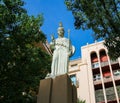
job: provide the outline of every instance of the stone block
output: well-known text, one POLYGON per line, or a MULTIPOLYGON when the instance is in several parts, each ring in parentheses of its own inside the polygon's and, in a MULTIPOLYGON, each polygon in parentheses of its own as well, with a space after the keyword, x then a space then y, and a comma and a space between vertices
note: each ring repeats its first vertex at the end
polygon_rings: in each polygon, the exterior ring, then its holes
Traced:
POLYGON ((70 79, 68 75, 66 74, 64 75, 57 76, 54 80, 53 78, 53 82, 52 91, 51 103, 72 103, 72 84, 70 79))
POLYGON ((51 99, 52 85, 52 79, 50 78, 42 80, 40 82, 39 92, 37 98, 37 103, 51 103, 51 99))
POLYGON ((73 98, 72 102, 74 103, 77 103, 77 89, 75 85, 73 85, 72 88, 72 100, 73 98))
POLYGON ((45 79, 40 81, 39 93, 37 99, 37 103, 76 103, 77 99, 77 96, 76 87, 72 85, 70 77, 66 74, 58 76, 54 77, 56 78, 51 78, 45 79))

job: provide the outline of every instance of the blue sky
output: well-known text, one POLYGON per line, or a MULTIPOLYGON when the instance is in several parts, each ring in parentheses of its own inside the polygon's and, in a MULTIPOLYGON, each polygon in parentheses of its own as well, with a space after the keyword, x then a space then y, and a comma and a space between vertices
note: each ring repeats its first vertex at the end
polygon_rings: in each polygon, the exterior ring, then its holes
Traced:
POLYGON ((32 15, 37 16, 39 14, 43 14, 44 20, 43 26, 40 28, 46 35, 48 42, 52 41, 50 39, 50 35, 53 34, 55 35, 55 39, 56 38, 58 37, 57 33, 57 29, 60 21, 61 23, 62 21, 65 31, 65 37, 68 37, 68 33, 67 32, 69 28, 71 32, 70 33, 70 39, 73 45, 75 46, 76 50, 74 54, 70 59, 74 59, 81 58, 81 46, 83 46, 87 44, 88 43, 90 44, 94 42, 93 37, 91 36, 93 32, 90 30, 84 31, 80 29, 81 30, 76 30, 74 26, 74 18, 71 11, 68 11, 64 3, 64 0, 24 0, 26 4, 25 3, 25 7, 27 10, 29 15, 32 15))

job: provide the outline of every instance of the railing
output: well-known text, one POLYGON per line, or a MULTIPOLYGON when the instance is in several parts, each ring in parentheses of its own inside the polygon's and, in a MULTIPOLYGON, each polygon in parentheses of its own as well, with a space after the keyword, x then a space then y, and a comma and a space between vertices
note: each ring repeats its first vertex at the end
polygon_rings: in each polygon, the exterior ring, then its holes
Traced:
MULTIPOLYGON (((104 79, 103 77, 104 83, 111 82, 112 80, 112 78, 110 77, 106 77, 108 78, 104 77, 104 79)), ((101 79, 97 80, 94 79, 94 85, 97 85, 102 83, 101 79)))
POLYGON ((113 64, 119 63, 118 60, 113 61, 111 60, 110 59, 110 63, 113 64))
POLYGON ((120 80, 120 75, 116 76, 114 76, 114 80, 120 80))
POLYGON ((101 67, 103 67, 109 65, 108 61, 104 61, 106 62, 101 62, 101 67))
MULTIPOLYGON (((103 78, 104 82, 105 83, 113 81, 112 80, 112 78, 110 77, 105 77, 103 78)), ((94 79, 94 85, 97 85, 102 83, 101 79, 97 80, 99 79, 94 79)), ((114 76, 114 80, 120 80, 120 76, 114 76)))
POLYGON ((106 77, 108 78, 104 77, 104 79, 103 77, 104 83, 111 82, 112 80, 112 78, 110 77, 106 77))
MULTIPOLYGON (((97 62, 93 63, 92 64, 92 68, 94 69, 99 67, 99 63, 97 62)), ((101 62, 101 67, 103 67, 109 65, 108 61, 104 61, 106 62, 101 62)), ((111 65, 114 64, 118 63, 118 60, 114 61, 110 60, 111 65)))
MULTIPOLYGON (((110 78, 106 78, 102 79, 104 80, 104 83, 111 82, 112 80, 111 76, 110 78)), ((102 81, 100 80, 96 80, 95 82, 94 80, 94 85, 97 85, 102 83, 102 81)))
POLYGON ((94 83, 94 85, 102 84, 101 78, 100 80, 96 80, 92 83, 94 83))
MULTIPOLYGON (((108 61, 104 61, 106 62, 101 62, 101 67, 103 67, 109 65, 108 61)), ((112 64, 110 65, 118 63, 118 60, 114 61, 110 60, 110 64, 112 64)))

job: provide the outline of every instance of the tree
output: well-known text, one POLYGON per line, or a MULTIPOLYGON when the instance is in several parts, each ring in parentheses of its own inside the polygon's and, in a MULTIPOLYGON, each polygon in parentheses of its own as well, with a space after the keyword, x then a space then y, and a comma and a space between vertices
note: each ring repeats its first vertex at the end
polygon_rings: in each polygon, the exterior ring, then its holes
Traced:
POLYGON ((70 10, 71 10, 73 15, 75 19, 75 23, 74 24, 76 29, 81 29, 79 28, 86 29, 91 29, 93 30, 95 34, 94 35, 95 39, 99 39, 101 38, 105 40, 105 43, 104 43, 108 50, 108 53, 112 60, 113 59, 117 59, 120 55, 120 36, 120 0, 65 0, 65 3, 69 11, 70 10))
POLYGON ((43 51, 40 47, 35 46, 34 44, 38 42, 45 42, 46 38, 43 32, 39 30, 40 26, 42 26, 43 22, 43 18, 41 14, 36 17, 32 16, 28 16, 27 12, 26 11, 23 7, 24 6, 24 2, 20 0, 0 0, 0 103, 36 103, 36 96, 38 89, 40 79, 43 79, 48 71, 50 71, 50 63, 51 59, 49 55, 43 51))

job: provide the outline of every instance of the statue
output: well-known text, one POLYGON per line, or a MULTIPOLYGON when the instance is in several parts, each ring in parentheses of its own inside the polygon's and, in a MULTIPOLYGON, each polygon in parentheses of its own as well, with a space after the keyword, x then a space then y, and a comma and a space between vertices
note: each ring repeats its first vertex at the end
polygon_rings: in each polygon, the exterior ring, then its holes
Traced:
POLYGON ((53 55, 51 69, 51 74, 47 77, 55 77, 55 76, 68 73, 68 65, 69 57, 73 54, 75 50, 74 46, 71 45, 70 40, 64 37, 64 29, 62 25, 62 23, 60 23, 58 29, 58 38, 56 39, 55 40, 53 34, 51 37, 52 40, 50 44, 50 47, 53 51, 53 55))

